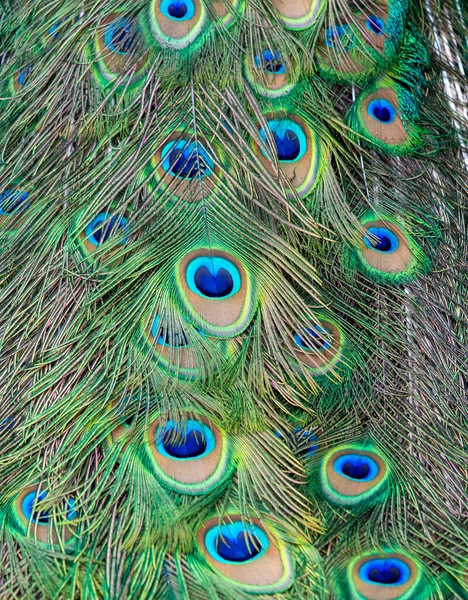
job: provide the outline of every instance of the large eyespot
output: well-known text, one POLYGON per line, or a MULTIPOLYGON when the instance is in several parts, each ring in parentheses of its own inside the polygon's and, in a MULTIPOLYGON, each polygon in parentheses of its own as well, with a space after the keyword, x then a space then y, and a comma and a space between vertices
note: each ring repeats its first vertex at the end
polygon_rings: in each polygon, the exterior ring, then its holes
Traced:
MULTIPOLYGON (((312 192, 318 183, 326 167, 328 154, 326 147, 320 138, 306 122, 295 115, 290 115, 286 118, 276 118, 266 115, 269 134, 273 139, 280 168, 289 180, 297 195, 301 198, 312 192)), ((265 166, 271 173, 275 174, 274 164, 257 144, 254 144, 257 155, 265 166)), ((260 135, 265 142, 268 136, 264 128, 260 128, 260 135)), ((293 198, 294 194, 289 195, 293 198)))
POLYGON ((191 137, 184 133, 176 131, 157 149, 151 160, 149 175, 150 177, 149 184, 151 189, 166 189, 173 198, 179 198, 189 201, 199 201, 211 195, 219 184, 220 171, 217 165, 219 158, 214 149, 208 146, 207 142, 200 137, 196 142, 191 137))
POLYGON ((198 545, 205 559, 214 570, 238 587, 247 592, 269 594, 282 592, 292 585, 293 577, 293 571, 292 560, 282 541, 278 538, 273 530, 263 525, 258 519, 254 519, 249 524, 243 521, 241 515, 230 515, 220 524, 219 517, 211 518, 202 525, 197 534, 198 545))
POLYGON ((135 17, 125 17, 114 11, 100 22, 94 40, 94 47, 91 53, 95 75, 103 87, 107 86, 118 80, 118 88, 133 89, 144 81, 149 59, 149 52, 143 49, 143 44, 140 31, 135 17))
POLYGON ((389 469, 384 460, 377 452, 368 450, 358 445, 342 446, 333 450, 326 455, 322 464, 321 477, 322 489, 327 498, 334 503, 346 506, 357 506, 374 500, 386 489, 385 485, 388 481, 389 469))
POLYGON ((325 0, 296 0, 293 2, 286 2, 283 0, 272 0, 273 5, 276 10, 281 21, 289 29, 300 30, 308 28, 315 23, 326 3, 325 0))
POLYGON ((206 11, 203 4, 200 0, 153 0, 150 6, 150 22, 153 35, 161 45, 176 49, 184 48, 194 41, 201 31, 206 19, 206 11))
POLYGON ((231 26, 235 21, 242 9, 244 4, 244 0, 211 0, 211 7, 217 18, 216 20, 221 23, 223 27, 227 28, 231 26))
POLYGON ((211 421, 202 415, 187 415, 187 419, 181 422, 177 422, 173 420, 165 421, 157 418, 150 426, 146 435, 145 451, 149 460, 150 468, 154 475, 165 487, 183 494, 196 495, 207 493, 222 482, 231 472, 235 466, 230 455, 229 444, 224 432, 211 421))
POLYGON ((357 254, 362 268, 371 278, 387 283, 399 283, 413 279, 425 270, 429 265, 427 258, 419 247, 403 229, 394 222, 386 219, 377 219, 371 214, 361 222, 367 233, 363 237, 363 243, 357 254))
POLYGON ((220 250, 200 249, 185 256, 178 266, 178 280, 180 297, 194 324, 207 334, 215 337, 228 338, 239 334, 248 326, 256 306, 250 275, 237 258, 220 250))
POLYGON ((285 61, 280 51, 272 49, 266 49, 252 57, 247 55, 245 65, 245 75, 247 80, 255 92, 262 96, 275 98, 288 94, 294 87, 296 83, 296 75, 293 71, 291 61, 285 61))
POLYGON ((415 125, 418 114, 418 109, 416 97, 403 87, 389 78, 383 78, 370 88, 361 93, 353 105, 348 115, 348 121, 356 139, 363 138, 369 143, 391 154, 402 155, 413 151, 422 143, 419 129, 415 125))
POLYGON ((67 499, 60 517, 57 518, 57 523, 52 523, 52 517, 51 512, 40 508, 39 503, 45 499, 48 493, 47 490, 40 490, 36 487, 32 486, 27 488, 20 492, 16 498, 11 515, 13 527, 22 535, 31 535, 41 542, 56 544, 60 536, 65 542, 71 538, 76 527, 73 522, 78 516, 74 498, 70 497, 67 499))
POLYGON ((417 597, 412 595, 418 590, 417 598, 425 599, 427 595, 419 593, 424 591, 418 588, 421 579, 421 570, 414 560, 401 553, 389 553, 379 554, 375 553, 358 557, 351 562, 348 569, 349 586, 358 593, 360 598, 368 600, 396 600, 417 597))
POLYGON ((292 349, 296 360, 309 370, 311 370, 313 375, 317 376, 321 375, 334 368, 342 359, 342 354, 345 343, 344 335, 341 329, 338 325, 327 318, 318 318, 319 324, 310 324, 301 328, 293 334, 293 344, 292 349))

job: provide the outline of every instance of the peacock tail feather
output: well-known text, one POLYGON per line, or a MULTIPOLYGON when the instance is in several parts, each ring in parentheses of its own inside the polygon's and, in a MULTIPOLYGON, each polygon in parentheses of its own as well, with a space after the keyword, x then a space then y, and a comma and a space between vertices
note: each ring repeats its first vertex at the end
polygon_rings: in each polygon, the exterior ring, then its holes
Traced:
POLYGON ((468 598, 468 267, 468 102, 467 98, 468 6, 464 0, 99 0, 0 0, 0 598, 59 600, 248 600, 439 600, 468 598))

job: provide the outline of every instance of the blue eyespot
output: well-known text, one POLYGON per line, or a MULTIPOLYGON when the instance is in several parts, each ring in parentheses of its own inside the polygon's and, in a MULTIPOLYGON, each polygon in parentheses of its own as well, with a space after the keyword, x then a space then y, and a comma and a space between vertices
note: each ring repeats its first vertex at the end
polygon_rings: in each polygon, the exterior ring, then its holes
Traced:
POLYGON ((101 212, 85 227, 85 236, 91 244, 98 246, 106 242, 111 236, 117 233, 124 233, 124 239, 119 242, 121 244, 128 242, 128 230, 127 225, 128 219, 125 217, 112 216, 111 214, 105 212, 101 212))
POLYGON ((368 456, 359 454, 346 454, 340 456, 334 461, 333 470, 340 475, 355 481, 366 482, 373 481, 379 473, 379 468, 377 462, 368 456))
POLYGON ((168 18, 178 21, 186 21, 192 19, 195 14, 195 5, 193 0, 162 0, 160 7, 161 13, 168 18))
POLYGON ((186 271, 186 281, 191 291, 203 297, 214 299, 225 299, 234 295, 241 289, 241 277, 238 269, 233 263, 219 256, 201 256, 196 258, 188 264, 186 271))
POLYGON ((26 201, 29 195, 28 192, 9 190, 5 190, 4 192, 0 192, 0 215, 7 215, 20 212, 26 210, 30 205, 30 203, 26 201))
POLYGON ((234 522, 216 526, 208 530, 205 536, 205 546, 211 557, 219 562, 227 564, 237 564, 250 562, 259 558, 266 552, 269 546, 269 541, 267 536, 261 528, 252 524, 245 524, 239 520, 234 522))
POLYGON ((334 48, 343 49, 346 51, 350 49, 352 45, 351 32, 350 27, 346 24, 339 24, 341 25, 332 26, 327 28, 325 34, 325 45, 330 48, 334 48))
POLYGON ((208 152, 200 143, 192 142, 184 140, 170 142, 163 147, 161 154, 163 160, 162 165, 164 171, 169 173, 174 176, 184 179, 192 179, 196 177, 201 177, 210 176, 213 172, 214 166, 214 162, 208 152))
POLYGON ((71 19, 73 24, 80 20, 80 16, 74 16, 68 15, 55 23, 49 28, 48 32, 49 36, 56 40, 64 31, 66 29, 61 26, 71 19))
POLYGON ((197 459, 208 455, 215 449, 216 441, 213 433, 207 425, 201 422, 191 419, 181 424, 172 420, 168 421, 166 425, 158 427, 155 434, 156 445, 158 452, 164 456, 177 460, 184 460, 197 459))
POLYGON ((161 320, 160 315, 157 315, 154 320, 152 325, 151 332, 153 338, 157 339, 157 344, 163 346, 176 348, 187 347, 189 344, 185 334, 183 330, 177 331, 170 331, 159 324, 161 320))
POLYGON ((133 19, 125 18, 121 18, 107 25, 104 35, 104 42, 107 48, 113 52, 119 54, 126 54, 131 51, 134 46, 137 32, 137 27, 135 22, 133 19))
POLYGON ((383 35, 384 31, 385 24, 383 20, 375 15, 370 15, 366 21, 366 26, 368 30, 378 35, 383 35))
POLYGON ((33 69, 33 65, 29 65, 22 69, 21 69, 17 77, 17 82, 20 86, 24 86, 26 84, 33 69))
POLYGON ((367 231, 378 240, 375 242, 369 237, 365 236, 364 239, 366 246, 374 250, 385 253, 391 253, 397 250, 399 246, 398 238, 393 231, 384 227, 370 227, 367 231))
POLYGON ((76 519, 78 515, 78 511, 76 509, 76 503, 74 498, 70 497, 67 501, 67 511, 66 516, 67 520, 72 520, 76 519))
MULTIPOLYGON (((282 120, 272 120, 267 123, 269 129, 274 139, 278 160, 282 162, 295 162, 301 159, 307 151, 307 139, 301 127, 296 123, 287 119, 282 120)), ((261 138, 266 141, 267 137, 263 127, 260 131, 261 138)))
POLYGON ((330 338, 331 334, 330 330, 324 327, 319 326, 315 326, 312 328, 302 328, 302 334, 304 337, 297 333, 294 334, 293 339, 297 346, 304 350, 309 351, 313 350, 318 351, 322 351, 330 349, 332 345, 332 342, 330 338), (310 339, 303 339, 308 338, 310 339))
POLYGON ((316 434, 306 428, 300 428, 296 427, 294 431, 296 442, 301 448, 301 452, 305 453, 307 456, 311 456, 315 454, 318 450, 318 443, 316 434))
POLYGON ((369 560, 362 565, 359 570, 359 578, 363 581, 369 584, 373 584, 381 586, 398 586, 406 584, 411 579, 411 571, 408 565, 403 561, 392 557, 387 558, 377 558, 369 560))
POLYGON ((386 99, 376 99, 371 101, 368 105, 367 110, 369 115, 378 121, 386 125, 390 124, 394 121, 397 114, 395 107, 386 99))
POLYGON ((277 75, 284 74, 286 71, 286 67, 284 63, 281 58, 281 52, 274 50, 274 51, 267 49, 261 54, 256 55, 254 60, 257 68, 261 68, 269 73, 277 75))

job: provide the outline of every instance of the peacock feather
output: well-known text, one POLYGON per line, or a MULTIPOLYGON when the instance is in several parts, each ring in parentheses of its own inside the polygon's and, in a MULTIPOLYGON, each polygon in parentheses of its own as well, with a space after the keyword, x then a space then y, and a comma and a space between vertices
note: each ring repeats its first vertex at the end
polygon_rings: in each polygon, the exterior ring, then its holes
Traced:
POLYGON ((468 4, 455 0, 0 0, 0 598, 15 600, 248 600, 443 600, 468 598, 468 212, 468 79, 468 4))

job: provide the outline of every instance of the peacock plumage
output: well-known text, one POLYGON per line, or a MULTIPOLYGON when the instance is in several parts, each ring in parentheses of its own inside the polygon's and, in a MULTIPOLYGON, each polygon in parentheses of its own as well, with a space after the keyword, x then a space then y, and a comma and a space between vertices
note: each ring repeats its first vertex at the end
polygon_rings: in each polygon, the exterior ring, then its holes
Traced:
POLYGON ((161 600, 439 600, 468 598, 468 128, 468 5, 459 0, 0 0, 0 599, 161 600))

